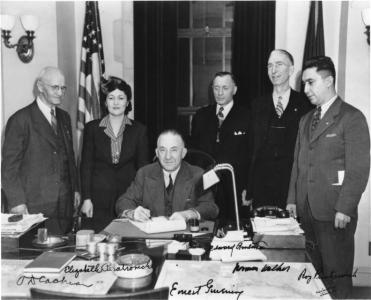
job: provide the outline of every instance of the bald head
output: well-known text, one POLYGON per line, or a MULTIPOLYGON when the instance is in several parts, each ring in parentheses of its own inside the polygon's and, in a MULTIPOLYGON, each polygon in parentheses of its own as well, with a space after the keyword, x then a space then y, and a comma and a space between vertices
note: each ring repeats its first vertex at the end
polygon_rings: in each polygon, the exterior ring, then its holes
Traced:
POLYGON ((37 84, 38 96, 42 102, 51 107, 53 107, 60 104, 64 95, 66 90, 64 74, 63 76, 62 72, 58 68, 54 67, 46 67, 42 69, 37 79, 37 84))

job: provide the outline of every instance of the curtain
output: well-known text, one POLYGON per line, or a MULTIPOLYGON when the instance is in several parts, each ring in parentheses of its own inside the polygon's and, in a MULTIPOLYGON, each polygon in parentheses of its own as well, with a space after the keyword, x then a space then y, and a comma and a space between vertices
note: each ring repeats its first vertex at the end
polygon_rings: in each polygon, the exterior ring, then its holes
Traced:
POLYGON ((235 99, 241 104, 248 106, 254 98, 272 91, 272 86, 267 75, 267 66, 268 56, 275 46, 275 1, 236 1, 234 11, 234 22, 232 32, 232 71, 236 77, 237 81, 238 89, 235 99))
POLYGON ((134 107, 135 119, 141 122, 147 126, 150 147, 151 151, 155 148, 157 135, 163 130, 167 128, 175 128, 177 111, 176 100, 176 80, 177 52, 177 29, 176 2, 172 1, 134 1, 134 107))
POLYGON ((314 56, 325 55, 324 32, 323 24, 322 1, 311 1, 310 8, 309 19, 308 23, 306 39, 304 52, 303 63, 310 58, 314 56))

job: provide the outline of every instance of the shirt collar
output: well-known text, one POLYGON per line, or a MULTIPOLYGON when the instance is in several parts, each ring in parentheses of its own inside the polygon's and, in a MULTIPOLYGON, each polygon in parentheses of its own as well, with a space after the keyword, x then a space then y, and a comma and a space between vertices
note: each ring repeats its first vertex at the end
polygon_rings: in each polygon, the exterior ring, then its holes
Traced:
POLYGON ((169 178, 169 174, 171 175, 173 182, 174 183, 178 173, 180 169, 180 165, 175 171, 169 172, 163 169, 162 169, 164 177, 165 183, 168 183, 169 178))
MULTIPOLYGON (((234 100, 233 100, 227 104, 223 106, 223 111, 224 119, 225 119, 232 108, 234 104, 234 100)), ((216 110, 216 114, 218 114, 219 110, 221 106, 222 105, 217 104, 216 110)))
MULTIPOLYGON (((107 115, 103 118, 102 119, 99 124, 99 127, 107 127, 109 124, 109 115, 107 115)), ((130 119, 125 115, 124 114, 123 124, 128 125, 132 125, 132 123, 130 119)))
POLYGON ((275 106, 277 105, 279 96, 281 96, 281 102, 283 106, 284 111, 285 110, 288 104, 291 92, 291 88, 287 89, 282 95, 278 95, 274 90, 272 94, 273 101, 275 106))
POLYGON ((132 125, 132 122, 125 114, 121 125, 117 136, 114 135, 109 119, 109 115, 107 115, 100 121, 99 126, 100 127, 105 127, 105 128, 104 132, 112 139, 114 140, 120 137, 123 133, 126 125, 132 125))
POLYGON ((330 99, 330 100, 325 103, 326 104, 321 105, 321 118, 323 117, 333 103, 337 98, 339 96, 336 94, 335 96, 330 99))
POLYGON ((51 123, 51 109, 54 109, 55 111, 55 107, 53 108, 44 103, 37 95, 36 101, 39 108, 43 115, 45 116, 49 123, 51 123))

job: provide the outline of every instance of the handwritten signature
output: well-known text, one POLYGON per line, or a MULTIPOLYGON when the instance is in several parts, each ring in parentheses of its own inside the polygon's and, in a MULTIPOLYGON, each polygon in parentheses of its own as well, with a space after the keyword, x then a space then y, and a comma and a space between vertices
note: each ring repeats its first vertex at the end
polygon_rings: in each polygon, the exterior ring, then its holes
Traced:
POLYGON ((67 273, 74 273, 75 278, 79 277, 80 273, 99 273, 113 271, 117 272, 120 271, 132 271, 140 269, 148 269, 152 268, 148 261, 146 264, 142 265, 117 265, 117 266, 106 263, 100 264, 102 263, 92 264, 85 264, 84 267, 79 268, 75 268, 73 265, 69 265, 64 268, 64 272, 67 273))
POLYGON ((74 282, 68 281, 64 275, 61 279, 57 278, 47 278, 47 277, 43 275, 39 277, 37 277, 33 275, 29 276, 23 275, 18 278, 18 279, 16 283, 17 285, 21 285, 25 284, 30 285, 35 285, 36 283, 49 284, 63 284, 77 286, 81 286, 90 287, 94 285, 92 284, 85 284, 78 281, 74 282))
POLYGON ((237 290, 229 290, 225 288, 223 288, 219 289, 214 287, 213 283, 213 279, 209 279, 206 284, 194 286, 196 287, 189 289, 179 289, 178 287, 179 283, 178 282, 174 282, 171 287, 170 294, 170 296, 181 295, 200 295, 200 293, 207 294, 236 294, 237 296, 236 300, 238 300, 241 295, 244 291, 242 289, 241 291, 237 290))
POLYGON ((305 267, 302 272, 299 275, 297 279, 298 281, 302 280, 306 280, 307 285, 308 284, 310 283, 312 279, 331 279, 347 277, 356 277, 357 275, 358 269, 357 269, 352 273, 354 274, 337 274, 336 272, 332 272, 328 275, 323 275, 319 274, 316 272, 314 276, 307 274, 307 270, 305 267))
MULTIPOLYGON (((290 266, 284 265, 283 261, 281 264, 274 264, 276 265, 270 264, 266 264, 262 267, 260 271, 263 272, 289 272, 290 268, 290 266)), ((259 271, 258 267, 256 266, 242 266, 237 262, 232 272, 232 274, 236 272, 244 272, 255 271, 259 271)))
POLYGON ((260 249, 265 248, 259 244, 267 244, 263 241, 260 241, 260 242, 247 245, 243 245, 243 242, 239 242, 231 245, 211 245, 211 247, 210 251, 214 251, 231 250, 231 252, 230 256, 232 256, 234 250, 238 250, 255 249, 260 249))

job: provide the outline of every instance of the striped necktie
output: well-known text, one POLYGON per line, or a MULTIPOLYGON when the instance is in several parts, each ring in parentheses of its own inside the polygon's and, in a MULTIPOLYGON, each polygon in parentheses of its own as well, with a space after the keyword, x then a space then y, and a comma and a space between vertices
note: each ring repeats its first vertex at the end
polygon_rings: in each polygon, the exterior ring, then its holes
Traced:
POLYGON ((275 108, 278 118, 282 118, 281 117, 284 111, 282 101, 281 102, 282 98, 280 95, 278 98, 278 100, 277 104, 275 108))
POLYGON ((316 128, 317 127, 319 122, 320 122, 321 116, 321 106, 318 106, 315 111, 314 114, 311 126, 311 131, 313 132, 316 128))
POLYGON ((55 134, 59 133, 58 132, 57 127, 57 119, 55 114, 55 110, 53 109, 51 109, 51 125, 55 134))
POLYGON ((224 107, 221 106, 219 109, 218 114, 217 112, 217 116, 219 121, 219 127, 220 127, 224 119, 224 113, 223 115, 224 107))

